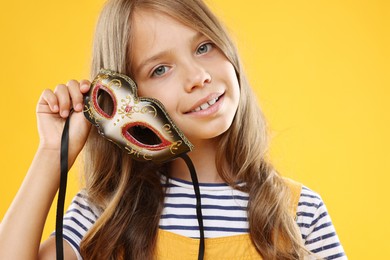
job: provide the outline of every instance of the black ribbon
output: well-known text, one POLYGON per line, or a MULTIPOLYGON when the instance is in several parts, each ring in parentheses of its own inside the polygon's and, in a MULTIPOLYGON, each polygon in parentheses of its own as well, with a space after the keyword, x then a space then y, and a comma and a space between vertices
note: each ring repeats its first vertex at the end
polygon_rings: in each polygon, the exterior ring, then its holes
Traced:
POLYGON ((196 198, 196 211, 199 228, 200 234, 200 238, 198 256, 198 260, 203 260, 204 256, 205 249, 204 232, 203 219, 201 205, 201 197, 200 193, 199 184, 196 173, 195 168, 191 160, 187 154, 185 154, 181 155, 181 157, 186 163, 188 168, 189 168, 192 181, 195 194, 196 198))
POLYGON ((69 128, 70 114, 66 120, 62 134, 61 141, 60 164, 60 183, 58 195, 56 217, 56 230, 55 234, 56 246, 56 260, 64 260, 63 247, 63 221, 64 207, 66 191, 68 170, 68 157, 69 135, 69 128))

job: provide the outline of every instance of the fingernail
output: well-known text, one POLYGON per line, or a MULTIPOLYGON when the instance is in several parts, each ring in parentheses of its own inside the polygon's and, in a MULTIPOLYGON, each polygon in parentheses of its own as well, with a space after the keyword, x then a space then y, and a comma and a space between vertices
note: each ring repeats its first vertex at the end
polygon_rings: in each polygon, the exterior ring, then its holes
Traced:
POLYGON ((67 117, 69 115, 69 111, 68 110, 64 110, 61 112, 61 116, 63 117, 67 117))
POLYGON ((85 83, 84 82, 81 86, 81 88, 84 88, 82 89, 87 88, 89 87, 89 84, 85 83))
POLYGON ((81 103, 80 103, 76 105, 75 110, 77 111, 81 111, 83 107, 81 103))
POLYGON ((57 112, 59 108, 58 109, 58 105, 56 105, 53 107, 53 111, 56 112, 57 112))

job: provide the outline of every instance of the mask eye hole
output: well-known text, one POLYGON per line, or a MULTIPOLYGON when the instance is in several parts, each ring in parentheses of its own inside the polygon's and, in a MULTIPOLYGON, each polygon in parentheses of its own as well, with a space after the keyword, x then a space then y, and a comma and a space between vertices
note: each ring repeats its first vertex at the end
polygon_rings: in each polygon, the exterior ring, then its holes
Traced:
POLYGON ((113 115, 114 107, 114 103, 111 97, 107 92, 102 89, 99 89, 97 95, 97 100, 99 108, 110 117, 114 116, 113 115))
POLYGON ((166 139, 155 129, 150 125, 144 122, 133 122, 128 124, 127 124, 122 127, 122 135, 133 145, 140 148, 153 151, 157 151, 162 150, 170 146, 172 142, 166 139))
POLYGON ((152 130, 143 126, 136 125, 131 127, 127 129, 127 133, 133 137, 139 142, 143 144, 152 146, 159 145, 163 142, 162 141, 152 130))
POLYGON ((95 88, 93 92, 93 99, 94 105, 98 113, 102 116, 109 119, 113 117, 115 117, 114 116, 116 112, 116 106, 115 97, 111 90, 102 85, 98 84, 95 88))

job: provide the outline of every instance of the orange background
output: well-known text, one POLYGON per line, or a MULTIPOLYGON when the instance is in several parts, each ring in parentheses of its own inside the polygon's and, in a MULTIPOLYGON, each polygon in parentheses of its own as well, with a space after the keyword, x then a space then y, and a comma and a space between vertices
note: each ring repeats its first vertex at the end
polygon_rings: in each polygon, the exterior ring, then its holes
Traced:
MULTIPOLYGON (((237 43, 251 82, 268 119, 272 133, 271 156, 278 170, 283 174, 299 181, 321 194, 327 206, 342 243, 350 259, 390 259, 388 247, 389 221, 390 217, 388 188, 390 180, 390 110, 389 49, 390 7, 388 1, 372 0, 368 1, 326 0, 267 1, 249 0, 241 1, 209 0, 210 7, 224 20, 237 43)), ((0 177, 0 219, 3 217, 18 189, 33 157, 38 141, 35 118, 35 105, 43 89, 52 88, 73 78, 79 79, 88 77, 92 37, 97 16, 102 5, 103 0, 35 1, 2 1, 0 5, 2 12, 0 19, 1 95, 0 110, 2 114, 0 132, 1 153, 0 162, 2 169, 0 177)), ((77 166, 69 176, 68 203, 78 188, 77 166)), ((54 228, 55 203, 44 232, 44 239, 54 228)))

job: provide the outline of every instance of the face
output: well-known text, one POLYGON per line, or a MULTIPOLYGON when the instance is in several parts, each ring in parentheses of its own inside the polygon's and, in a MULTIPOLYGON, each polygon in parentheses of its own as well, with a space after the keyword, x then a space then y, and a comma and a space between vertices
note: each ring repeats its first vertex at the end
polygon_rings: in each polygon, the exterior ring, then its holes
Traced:
POLYGON ((161 13, 144 11, 137 11, 133 17, 132 66, 133 77, 138 86, 138 94, 142 97, 151 97, 159 100, 165 107, 170 116, 191 142, 195 144, 200 141, 216 138, 230 127, 237 109, 239 100, 239 85, 234 68, 217 46, 208 38, 201 33, 161 13))

